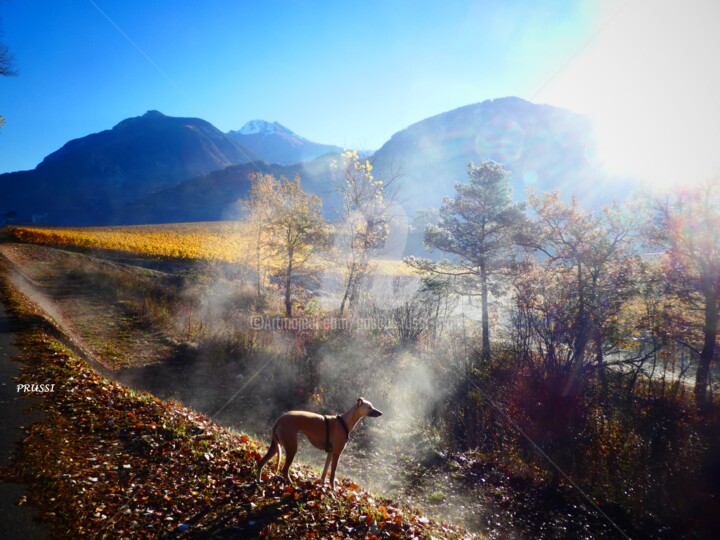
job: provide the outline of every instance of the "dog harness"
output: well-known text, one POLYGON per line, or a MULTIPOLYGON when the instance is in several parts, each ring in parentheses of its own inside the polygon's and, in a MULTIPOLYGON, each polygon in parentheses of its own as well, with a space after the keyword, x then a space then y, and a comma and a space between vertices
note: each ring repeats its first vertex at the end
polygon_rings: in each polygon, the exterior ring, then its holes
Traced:
MULTIPOLYGON (((330 440, 330 432, 329 434, 330 426, 330 422, 329 424, 330 417, 324 416, 326 436, 325 449, 328 453, 332 451, 332 446, 330 440)), ((350 433, 347 425, 341 415, 337 415, 336 417, 346 434, 348 441, 350 433)))
POLYGON ((349 438, 350 434, 349 429, 346 423, 341 415, 337 415, 337 419, 338 419, 346 434, 347 439, 349 440, 349 438))

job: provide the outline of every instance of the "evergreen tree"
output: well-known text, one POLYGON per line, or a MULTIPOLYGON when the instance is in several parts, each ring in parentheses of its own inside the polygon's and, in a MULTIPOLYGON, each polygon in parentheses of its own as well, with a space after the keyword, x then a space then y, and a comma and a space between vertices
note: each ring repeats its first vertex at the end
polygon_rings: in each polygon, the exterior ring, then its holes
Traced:
POLYGON ((470 162, 468 172, 469 180, 467 184, 457 183, 455 198, 446 198, 440 210, 439 224, 426 226, 424 239, 427 247, 448 253, 452 258, 438 262, 410 257, 405 262, 425 273, 458 276, 462 278, 459 282, 465 284, 465 294, 475 294, 478 286, 480 291, 482 318, 482 335, 481 358, 488 361, 490 354, 489 303, 490 293, 500 294, 503 278, 508 275, 513 265, 516 239, 526 222, 522 204, 511 203, 510 174, 498 163, 484 160, 478 167, 470 162))

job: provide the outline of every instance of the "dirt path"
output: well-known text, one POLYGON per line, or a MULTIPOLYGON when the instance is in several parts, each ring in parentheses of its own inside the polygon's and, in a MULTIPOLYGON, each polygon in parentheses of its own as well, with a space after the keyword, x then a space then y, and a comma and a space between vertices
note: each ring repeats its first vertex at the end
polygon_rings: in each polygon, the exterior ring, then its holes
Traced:
MULTIPOLYGON (((156 363, 166 360, 174 355, 173 347, 163 334, 143 323, 126 302, 117 295, 118 283, 124 278, 145 279, 144 274, 138 278, 135 271, 76 253, 70 253, 47 247, 8 243, 2 243, 0 247, 0 255, 8 261, 17 275, 11 277, 15 286, 30 297, 47 313, 78 348, 107 368, 112 370, 156 363), (114 271, 113 279, 108 279, 108 270, 114 271)), ((148 270, 139 270, 153 276, 158 274, 148 270)))
MULTIPOLYGON (((0 301, 0 419, 0 466, 10 466, 11 456, 17 444, 24 436, 23 428, 39 419, 38 413, 30 410, 32 401, 16 391, 16 381, 13 379, 19 375, 19 367, 12 359, 18 354, 14 346, 14 338, 4 306, 0 301)), ((26 488, 20 484, 1 482, 0 487, 0 536, 5 540, 16 540, 43 539, 49 536, 47 527, 35 520, 37 513, 29 506, 18 506, 18 502, 26 495, 26 488)))

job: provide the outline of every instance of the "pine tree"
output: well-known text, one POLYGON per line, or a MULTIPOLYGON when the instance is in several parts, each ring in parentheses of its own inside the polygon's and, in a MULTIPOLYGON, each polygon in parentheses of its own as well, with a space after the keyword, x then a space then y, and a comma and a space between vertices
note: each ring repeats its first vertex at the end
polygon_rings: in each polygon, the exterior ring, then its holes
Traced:
POLYGON ((405 262, 425 273, 458 276, 465 285, 464 293, 475 294, 478 286, 480 291, 482 318, 482 335, 481 358, 485 361, 490 359, 489 296, 492 292, 500 294, 503 278, 509 274, 514 262, 515 242, 526 221, 522 204, 511 203, 510 174, 498 163, 484 160, 478 167, 470 162, 468 172, 469 180, 467 184, 457 183, 455 198, 446 198, 440 210, 439 224, 426 226, 424 238, 425 244, 432 249, 437 249, 450 255, 451 259, 438 262, 410 257, 405 262))

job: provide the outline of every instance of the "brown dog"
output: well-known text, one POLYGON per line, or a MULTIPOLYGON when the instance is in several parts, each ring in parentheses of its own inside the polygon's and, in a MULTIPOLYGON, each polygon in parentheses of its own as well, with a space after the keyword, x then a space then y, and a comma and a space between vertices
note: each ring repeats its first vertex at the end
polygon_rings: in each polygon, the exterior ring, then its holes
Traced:
POLYGON ((287 481, 292 483, 289 474, 290 467, 297 451, 297 440, 299 431, 304 433, 312 445, 327 452, 327 456, 320 483, 324 483, 328 468, 331 462, 330 484, 333 489, 337 464, 352 431, 359 420, 366 416, 375 417, 381 416, 382 412, 374 408, 370 402, 362 398, 358 398, 357 403, 344 414, 331 417, 303 411, 291 411, 284 414, 275 422, 272 431, 272 441, 269 449, 258 465, 257 481, 260 482, 262 470, 266 463, 276 454, 278 455, 276 473, 279 469, 282 452, 285 451, 285 461, 282 474, 287 481))

